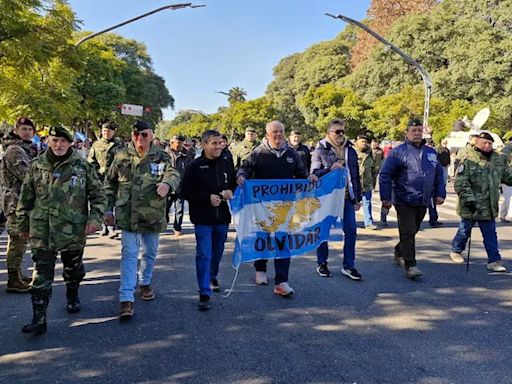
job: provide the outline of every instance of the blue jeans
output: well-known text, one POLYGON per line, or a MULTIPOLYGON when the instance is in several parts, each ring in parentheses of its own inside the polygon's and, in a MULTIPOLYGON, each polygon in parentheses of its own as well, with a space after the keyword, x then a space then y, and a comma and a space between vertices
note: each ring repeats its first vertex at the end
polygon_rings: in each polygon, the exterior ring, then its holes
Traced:
POLYGON ((371 204, 372 192, 370 191, 366 192, 363 192, 362 197, 363 218, 364 222, 364 226, 367 227, 372 224, 373 224, 372 211, 372 206, 371 204))
MULTIPOLYGON (((344 237, 343 258, 343 267, 346 268, 354 268, 355 256, 356 230, 357 228, 355 214, 354 203, 346 199, 344 207, 343 226, 344 237)), ((318 264, 326 263, 328 258, 328 241, 321 243, 317 250, 317 260, 318 264)))
POLYGON ((150 285, 159 243, 159 233, 149 232, 151 233, 143 233, 131 232, 123 230, 121 240, 122 250, 120 270, 121 279, 119 291, 120 302, 127 301, 134 302, 134 293, 137 283, 137 274, 139 285, 150 285), (139 271, 137 271, 137 263, 141 245, 143 250, 139 271))
POLYGON ((487 254, 489 263, 502 260, 498 248, 498 243, 496 231, 496 225, 495 220, 480 220, 462 219, 457 232, 452 242, 452 252, 461 253, 465 250, 466 244, 469 238, 470 233, 475 223, 478 223, 481 233, 482 233, 484 246, 487 254))
POLYGON ((196 272, 199 289, 199 294, 211 296, 212 292, 210 285, 211 279, 216 278, 219 271, 219 267, 223 253, 228 231, 228 224, 219 224, 215 225, 195 225, 196 251, 196 272))

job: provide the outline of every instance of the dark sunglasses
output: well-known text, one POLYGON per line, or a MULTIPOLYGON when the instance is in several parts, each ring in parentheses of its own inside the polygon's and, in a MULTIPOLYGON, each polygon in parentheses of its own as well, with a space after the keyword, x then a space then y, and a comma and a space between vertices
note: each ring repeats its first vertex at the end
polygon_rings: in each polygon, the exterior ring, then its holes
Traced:
POLYGON ((330 131, 333 132, 338 135, 345 134, 345 131, 340 129, 334 131, 330 131))
POLYGON ((147 138, 149 135, 149 133, 145 132, 133 132, 134 137, 138 138, 140 134, 143 138, 147 138))

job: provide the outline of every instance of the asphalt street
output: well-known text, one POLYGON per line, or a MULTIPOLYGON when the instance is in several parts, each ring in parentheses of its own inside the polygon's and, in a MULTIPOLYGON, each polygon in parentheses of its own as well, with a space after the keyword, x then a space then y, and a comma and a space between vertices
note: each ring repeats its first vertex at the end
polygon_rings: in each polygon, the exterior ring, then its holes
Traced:
MULTIPOLYGON (((398 237, 394 212, 389 213, 390 227, 377 231, 359 229, 356 266, 363 276, 363 281, 354 282, 341 275, 340 242, 335 240, 338 229, 332 235, 330 265, 334 277, 322 278, 316 274, 314 253, 296 258, 291 262, 290 283, 297 293, 289 300, 272 294, 272 285, 263 287, 254 285, 254 271, 250 264, 241 267, 233 292, 226 298, 224 293, 214 294, 211 311, 199 312, 197 308, 197 284, 195 278, 195 244, 192 226, 187 222, 182 238, 163 233, 153 283, 157 298, 151 302, 135 301, 135 317, 127 324, 117 320, 120 242, 96 235, 91 237, 84 254, 88 273, 80 291, 83 307, 80 313, 72 315, 65 312, 65 287, 61 279, 62 268, 59 262, 48 318, 48 333, 35 338, 20 333, 21 326, 32 318, 29 295, 6 294, 5 233, 0 239, 0 383, 238 383, 243 384, 292 383, 406 383, 430 384, 512 383, 512 274, 488 273, 479 228, 473 230, 470 271, 466 272, 465 265, 453 265, 448 257, 458 221, 455 211, 456 198, 452 192, 439 212, 444 226, 431 229, 427 220, 417 238, 417 259, 424 276, 417 281, 409 281, 401 268, 393 264, 393 249, 398 237)), ((229 288, 235 273, 230 264, 235 236, 231 230, 219 277, 223 289, 229 288)), ((505 264, 512 268, 512 227, 499 223, 498 234, 505 264)), ((31 268, 28 252, 24 268, 31 268)), ((269 276, 273 275, 273 265, 269 263, 269 276)), ((378 221, 378 207, 373 208, 378 221)))

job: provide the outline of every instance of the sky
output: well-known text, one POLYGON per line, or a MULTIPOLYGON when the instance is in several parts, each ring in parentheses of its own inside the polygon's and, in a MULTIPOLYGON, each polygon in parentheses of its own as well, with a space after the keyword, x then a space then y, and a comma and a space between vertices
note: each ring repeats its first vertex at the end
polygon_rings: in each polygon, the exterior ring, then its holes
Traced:
MULTIPOLYGON (((164 119, 172 119, 178 110, 193 109, 209 113, 216 112, 218 107, 228 104, 226 96, 216 93, 237 86, 246 90, 248 100, 263 96, 267 85, 272 81, 272 70, 283 57, 302 51, 317 42, 331 39, 344 29, 346 23, 324 16, 325 12, 345 15, 359 20, 365 17, 371 0, 198 0, 192 4, 206 4, 205 8, 166 10, 120 28, 113 32, 128 38, 133 38, 145 44, 152 59, 155 72, 164 78, 168 89, 175 100, 175 110, 165 110, 164 119)), ((179 2, 151 0, 68 0, 81 23, 81 30, 95 32, 159 7, 179 2)))

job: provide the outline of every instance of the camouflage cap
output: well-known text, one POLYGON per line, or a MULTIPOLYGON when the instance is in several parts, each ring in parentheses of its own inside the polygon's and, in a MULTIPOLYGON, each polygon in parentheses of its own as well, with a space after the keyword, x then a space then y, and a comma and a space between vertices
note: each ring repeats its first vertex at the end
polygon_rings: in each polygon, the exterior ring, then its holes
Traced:
POLYGON ((30 126, 34 129, 35 129, 35 125, 33 121, 32 121, 27 117, 19 117, 16 122, 15 127, 19 127, 21 125, 26 125, 30 126))
POLYGON ((152 126, 148 122, 139 120, 132 126, 132 132, 140 132, 145 130, 150 129, 152 130, 152 126))
POLYGON ((49 136, 60 137, 65 139, 72 144, 73 140, 73 139, 71 135, 67 129, 61 126, 54 126, 50 128, 49 132, 49 136))

